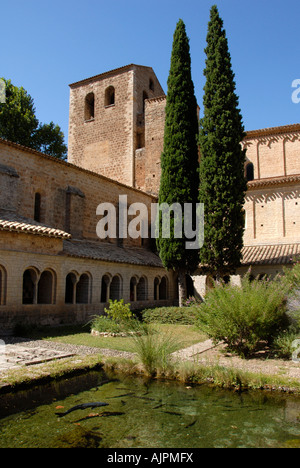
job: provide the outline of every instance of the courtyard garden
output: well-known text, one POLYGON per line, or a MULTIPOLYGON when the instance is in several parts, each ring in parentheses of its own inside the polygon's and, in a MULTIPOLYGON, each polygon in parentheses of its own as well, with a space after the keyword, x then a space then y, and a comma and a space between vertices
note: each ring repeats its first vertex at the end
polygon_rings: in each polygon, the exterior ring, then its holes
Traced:
MULTIPOLYGON (((120 301, 110 301, 104 316, 95 316, 88 324, 76 326, 17 328, 16 335, 21 336, 33 343, 43 343, 47 346, 73 350, 81 359, 72 358, 42 365, 42 374, 62 375, 64 366, 68 372, 81 367, 103 365, 108 369, 115 370, 129 374, 141 374, 156 378, 168 378, 198 383, 209 382, 227 386, 246 386, 271 388, 275 387, 300 389, 299 349, 300 345, 300 302, 299 298, 300 264, 297 263, 283 275, 277 277, 271 281, 267 278, 254 280, 247 274, 239 287, 218 283, 207 295, 203 303, 189 299, 184 307, 165 307, 136 311, 130 311, 130 305, 120 301), (196 346, 210 341, 210 347, 198 353, 196 346), (195 352, 187 357, 182 350, 192 349, 195 345, 195 352)), ((22 380, 22 369, 8 376, 6 382, 22 380)), ((23 374, 28 381, 31 370, 27 369, 23 374)))

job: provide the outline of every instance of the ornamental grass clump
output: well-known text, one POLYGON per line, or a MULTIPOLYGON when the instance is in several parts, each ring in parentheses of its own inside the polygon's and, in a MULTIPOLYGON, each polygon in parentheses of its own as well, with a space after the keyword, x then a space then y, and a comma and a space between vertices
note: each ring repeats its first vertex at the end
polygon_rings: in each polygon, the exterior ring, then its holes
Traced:
POLYGON ((132 337, 133 343, 133 351, 137 354, 139 359, 143 365, 144 369, 148 375, 152 376, 160 372, 166 372, 171 366, 171 355, 180 348, 180 345, 176 339, 169 333, 162 333, 158 334, 148 325, 144 325, 142 329, 142 333, 137 333, 132 337))
POLYGON ((286 311, 286 296, 287 290, 278 278, 273 281, 263 280, 264 281, 255 280, 251 283, 247 274, 242 281, 241 287, 220 284, 208 293, 205 301, 199 309, 199 317, 198 324, 200 328, 212 338, 215 343, 223 342, 228 345, 229 350, 237 352, 240 356, 245 357, 258 350, 262 343, 269 345, 288 325, 289 320, 286 311))

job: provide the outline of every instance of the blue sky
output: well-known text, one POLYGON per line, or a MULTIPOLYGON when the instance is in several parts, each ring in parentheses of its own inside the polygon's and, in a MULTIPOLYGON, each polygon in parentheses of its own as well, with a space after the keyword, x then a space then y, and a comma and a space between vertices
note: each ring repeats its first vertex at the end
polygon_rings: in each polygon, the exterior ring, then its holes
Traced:
POLYGON ((197 100, 201 108, 203 95, 206 39, 210 7, 217 3, 227 34, 242 115, 246 130, 251 130, 300 122, 300 105, 292 102, 292 82, 300 77, 300 43, 299 32, 300 0, 146 0, 59 0, 16 0, 7 3, 2 0, 0 5, 1 27, 0 33, 1 57, 0 75, 12 80, 13 84, 24 87, 34 99, 37 116, 42 123, 53 121, 61 126, 67 142, 68 134, 69 84, 88 77, 131 63, 149 66, 153 68, 166 93, 173 37, 177 21, 182 18, 185 23, 190 42, 193 78, 197 100))

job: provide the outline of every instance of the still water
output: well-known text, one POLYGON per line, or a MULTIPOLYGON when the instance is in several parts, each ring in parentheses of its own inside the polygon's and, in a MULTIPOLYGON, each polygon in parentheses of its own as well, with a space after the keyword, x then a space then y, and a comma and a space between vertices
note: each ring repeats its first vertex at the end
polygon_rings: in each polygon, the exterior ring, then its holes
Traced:
POLYGON ((93 372, 88 375, 14 394, 0 395, 0 448, 54 448, 58 447, 117 448, 211 448, 300 447, 300 398, 269 393, 253 392, 239 394, 224 390, 205 386, 187 388, 182 384, 171 382, 146 381, 135 378, 119 378, 99 372, 93 372), (61 417, 56 414, 65 412, 77 405, 95 402, 106 402, 110 406, 93 408, 79 409, 61 417))

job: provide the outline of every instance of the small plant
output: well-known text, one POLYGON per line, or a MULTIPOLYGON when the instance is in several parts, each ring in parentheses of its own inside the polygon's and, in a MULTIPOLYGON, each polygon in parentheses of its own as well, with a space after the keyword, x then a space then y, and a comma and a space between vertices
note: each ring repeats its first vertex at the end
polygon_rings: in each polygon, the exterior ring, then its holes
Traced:
POLYGON ((95 316, 92 321, 91 324, 91 329, 95 331, 101 333, 110 333, 115 334, 120 333, 124 330, 123 329, 122 325, 114 321, 107 317, 103 316, 95 316))
POLYGON ((277 336, 272 344, 272 350, 275 356, 275 357, 283 359, 291 359, 294 352, 296 348, 295 345, 295 341, 300 338, 300 333, 287 331, 283 332, 277 336))
POLYGON ((123 299, 119 301, 115 300, 115 301, 109 300, 109 308, 104 310, 106 314, 105 316, 95 316, 91 322, 91 326, 92 330, 102 333, 110 333, 114 334, 123 333, 128 333, 137 326, 135 326, 136 319, 130 309, 130 304, 125 304, 123 299))
POLYGON ((128 322, 134 318, 134 316, 130 309, 130 304, 124 304, 124 300, 122 298, 120 301, 114 300, 116 301, 109 300, 109 308, 104 310, 108 317, 115 322, 118 323, 128 322))

